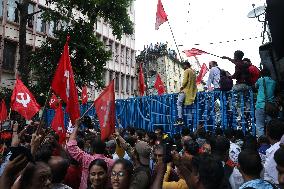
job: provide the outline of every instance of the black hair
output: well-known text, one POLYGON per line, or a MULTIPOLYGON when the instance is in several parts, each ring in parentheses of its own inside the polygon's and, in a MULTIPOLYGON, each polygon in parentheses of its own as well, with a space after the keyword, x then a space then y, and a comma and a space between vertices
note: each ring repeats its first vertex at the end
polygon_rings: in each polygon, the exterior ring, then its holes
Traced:
POLYGON ((53 152, 53 148, 52 144, 48 143, 43 144, 36 152, 35 155, 35 161, 41 161, 47 163, 49 162, 47 161, 49 161, 51 157, 53 152))
POLYGON ((135 133, 135 128, 130 126, 131 127, 127 127, 126 131, 127 130, 130 134, 131 135, 133 136, 135 133))
POLYGON ((153 151, 158 150, 163 150, 164 152, 164 145, 162 144, 158 144, 154 146, 153 151))
POLYGON ((190 129, 187 127, 183 127, 181 133, 182 136, 186 136, 190 134, 190 129))
POLYGON ((45 162, 38 161, 40 162, 33 163, 29 163, 23 170, 21 177, 19 181, 19 189, 26 189, 30 188, 31 184, 32 186, 33 178, 37 169, 40 164, 43 164, 47 166, 49 165, 45 162))
POLYGON ((263 168, 262 164, 261 163, 261 159, 259 154, 257 151, 249 150, 245 150, 241 151, 238 157, 238 162, 240 166, 240 169, 247 175, 251 176, 255 176, 259 177, 261 172, 263 168))
POLYGON ((218 66, 218 63, 215 61, 211 61, 211 62, 214 66, 218 66))
POLYGON ((191 64, 187 61, 186 60, 183 64, 188 67, 190 68, 191 66, 191 64))
POLYGON ((228 139, 222 136, 217 136, 216 138, 211 140, 210 144, 212 149, 212 154, 214 154, 218 160, 222 161, 226 161, 228 157, 229 154, 228 154, 230 147, 230 143, 228 139))
POLYGON ((202 128, 198 129, 196 133, 197 137, 205 139, 206 137, 206 132, 205 128, 202 128))
POLYGON ((157 139, 157 137, 155 133, 153 132, 148 132, 147 135, 149 137, 149 141, 153 140, 152 141, 154 144, 157 139))
POLYGON ((235 134, 233 129, 229 128, 225 130, 224 129, 224 133, 225 137, 229 139, 230 140, 234 138, 235 134))
POLYGON ((82 138, 77 137, 76 141, 77 139, 77 145, 80 149, 84 150, 85 142, 82 138))
POLYGON ((162 134, 164 130, 163 126, 159 125, 157 126, 156 126, 154 130, 161 130, 162 134))
POLYGON ((258 148, 257 141, 256 137, 255 137, 251 135, 247 135, 245 138, 244 142, 242 146, 242 150, 248 150, 257 151, 258 148))
POLYGON ((215 131, 215 135, 218 136, 218 135, 222 136, 223 135, 223 131, 222 128, 218 127, 216 127, 215 131))
POLYGON ((243 61, 251 63, 251 60, 248 58, 244 58, 243 61))
POLYGON ((264 136, 260 136, 258 139, 258 145, 263 144, 261 143, 268 144, 269 144, 269 141, 267 137, 263 135, 264 136))
POLYGON ((138 139, 139 140, 141 140, 145 137, 146 133, 144 129, 137 129, 136 132, 138 139))
POLYGON ((58 163, 56 168, 52 168, 52 167, 51 165, 52 179, 52 183, 61 183, 64 179, 67 172, 68 168, 70 164, 68 160, 63 158, 62 158, 58 163))
POLYGON ((105 153, 106 145, 100 138, 96 138, 93 143, 93 149, 96 154, 103 154, 105 153))
POLYGON ((125 141, 129 144, 130 144, 131 147, 134 147, 136 142, 136 140, 132 137, 129 137, 125 138, 125 141))
POLYGON ((198 155, 199 150, 199 146, 198 143, 193 140, 188 140, 190 141, 185 141, 184 144, 184 150, 190 154, 194 156, 198 155))
POLYGON ((244 56, 244 53, 242 51, 238 50, 234 52, 235 59, 236 57, 238 60, 242 60, 244 56))
POLYGON ((107 163, 102 159, 95 159, 97 160, 93 160, 90 164, 88 170, 89 172, 94 165, 102 167, 104 170, 105 171, 107 172, 108 170, 107 163))
MULTIPOLYGON (((108 169, 107 164, 103 159, 95 159, 97 160, 93 160, 90 164, 88 170, 88 172, 90 173, 91 168, 96 165, 97 166, 102 167, 103 169, 106 173, 106 174, 108 173, 108 169)), ((88 189, 91 188, 90 175, 91 174, 89 174, 88 175, 88 179, 87 184, 88 188, 87 186, 88 189)))
POLYGON ((224 169, 221 161, 216 160, 213 156, 205 153, 199 156, 195 156, 192 160, 191 165, 194 171, 199 175, 199 179, 205 188, 206 189, 215 189, 220 188, 223 182, 224 178, 224 169))
POLYGON ((284 133, 284 122, 280 121, 282 120, 276 119, 272 119, 272 120, 268 122, 267 127, 267 136, 271 138, 273 140, 280 141, 280 140, 284 133))
POLYGON ((282 166, 280 167, 284 167, 284 149, 283 148, 279 148, 275 153, 274 155, 274 159, 277 165, 282 166))
POLYGON ((263 68, 260 72, 262 77, 270 77, 271 76, 271 72, 270 71, 267 67, 263 67, 263 68))
POLYGON ((130 179, 133 174, 133 169, 134 169, 133 165, 129 160, 123 159, 119 159, 117 160, 116 160, 112 168, 116 165, 118 164, 122 164, 124 169, 125 169, 126 172, 129 178, 130 181, 130 179))
POLYGON ((242 130, 236 130, 235 132, 235 136, 236 140, 240 139, 238 140, 243 140, 244 138, 244 134, 242 130))

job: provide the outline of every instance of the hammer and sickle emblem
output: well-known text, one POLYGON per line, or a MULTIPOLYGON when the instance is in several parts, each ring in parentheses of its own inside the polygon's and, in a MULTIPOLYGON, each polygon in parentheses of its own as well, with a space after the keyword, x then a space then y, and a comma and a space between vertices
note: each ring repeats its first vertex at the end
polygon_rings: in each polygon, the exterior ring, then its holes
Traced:
POLYGON ((66 94, 67 98, 69 98, 70 90, 70 74, 68 70, 65 70, 64 74, 64 78, 65 76, 67 78, 66 85, 66 94))
POLYGON ((110 105, 111 105, 110 101, 107 101, 107 105, 100 108, 103 110, 105 110, 104 121, 103 125, 102 126, 103 128, 106 127, 106 123, 107 123, 110 110, 110 105))
POLYGON ((30 97, 27 93, 18 93, 16 99, 17 102, 23 105, 24 108, 25 106, 25 109, 31 100, 30 97), (24 98, 24 95, 26 95, 26 98, 24 98), (20 98, 18 98, 19 95, 20 98))
POLYGON ((51 99, 50 101, 50 105, 52 105, 55 101, 55 99, 51 99))

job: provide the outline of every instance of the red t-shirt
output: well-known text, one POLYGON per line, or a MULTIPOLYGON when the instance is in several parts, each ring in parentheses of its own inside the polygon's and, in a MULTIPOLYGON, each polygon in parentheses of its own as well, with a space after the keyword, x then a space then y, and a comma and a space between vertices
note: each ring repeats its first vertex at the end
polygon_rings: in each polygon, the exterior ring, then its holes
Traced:
POLYGON ((259 78, 260 76, 260 71, 256 66, 252 65, 249 67, 250 79, 250 84, 253 85, 254 85, 259 78))
POLYGON ((65 176, 64 180, 64 184, 68 185, 69 186, 73 189, 79 189, 81 180, 82 168, 80 166, 70 165, 65 176))

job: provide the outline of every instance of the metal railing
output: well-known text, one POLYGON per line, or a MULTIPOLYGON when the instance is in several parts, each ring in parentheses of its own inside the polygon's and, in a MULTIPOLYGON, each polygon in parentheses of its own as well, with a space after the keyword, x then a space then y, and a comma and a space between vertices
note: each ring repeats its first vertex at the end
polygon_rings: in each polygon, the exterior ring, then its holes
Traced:
MULTIPOLYGON (((227 129, 225 128, 241 129, 244 133, 249 132, 255 135, 254 102, 254 95, 252 91, 237 92, 233 91, 227 92, 216 91, 212 92, 199 92, 193 105, 184 107, 183 115, 185 126, 189 127, 191 131, 195 131, 201 123, 206 129, 214 132, 216 128, 227 129)), ((168 94, 160 96, 148 96, 116 100, 116 118, 119 118, 122 126, 125 127, 131 126, 144 129, 148 131, 153 131, 156 126, 163 126, 164 131, 172 135, 180 132, 181 126, 175 124, 177 117, 177 105, 176 105, 178 94, 168 94)), ((48 126, 50 124, 54 115, 54 110, 48 110, 46 114, 46 120, 48 126)), ((96 127, 98 127, 98 122, 96 116, 95 109, 93 108, 87 114, 94 119, 96 127)), ((87 105, 81 105, 81 111, 82 113, 90 107, 91 103, 87 105)), ((65 114, 65 123, 67 126, 69 118, 67 114, 65 114)))

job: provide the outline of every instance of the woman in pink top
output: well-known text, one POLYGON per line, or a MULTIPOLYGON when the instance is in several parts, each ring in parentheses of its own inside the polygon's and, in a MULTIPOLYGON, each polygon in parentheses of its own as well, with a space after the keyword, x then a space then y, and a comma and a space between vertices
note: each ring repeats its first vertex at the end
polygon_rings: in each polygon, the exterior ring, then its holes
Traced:
MULTIPOLYGON (((92 155, 85 152, 81 149, 78 147, 76 139, 78 130, 79 130, 80 120, 77 120, 74 126, 74 128, 73 132, 70 136, 69 140, 66 146, 67 146, 67 150, 73 159, 74 159, 80 163, 82 167, 82 172, 81 181, 79 189, 85 189, 87 188, 88 170, 91 163, 93 161, 97 159, 101 159, 105 161, 107 165, 108 169, 108 173, 113 165, 114 161, 104 156, 105 148, 106 147, 105 143, 98 139, 94 141, 93 146, 94 150, 94 154, 92 155)), ((110 183, 110 182, 111 181, 107 182, 110 183)))

